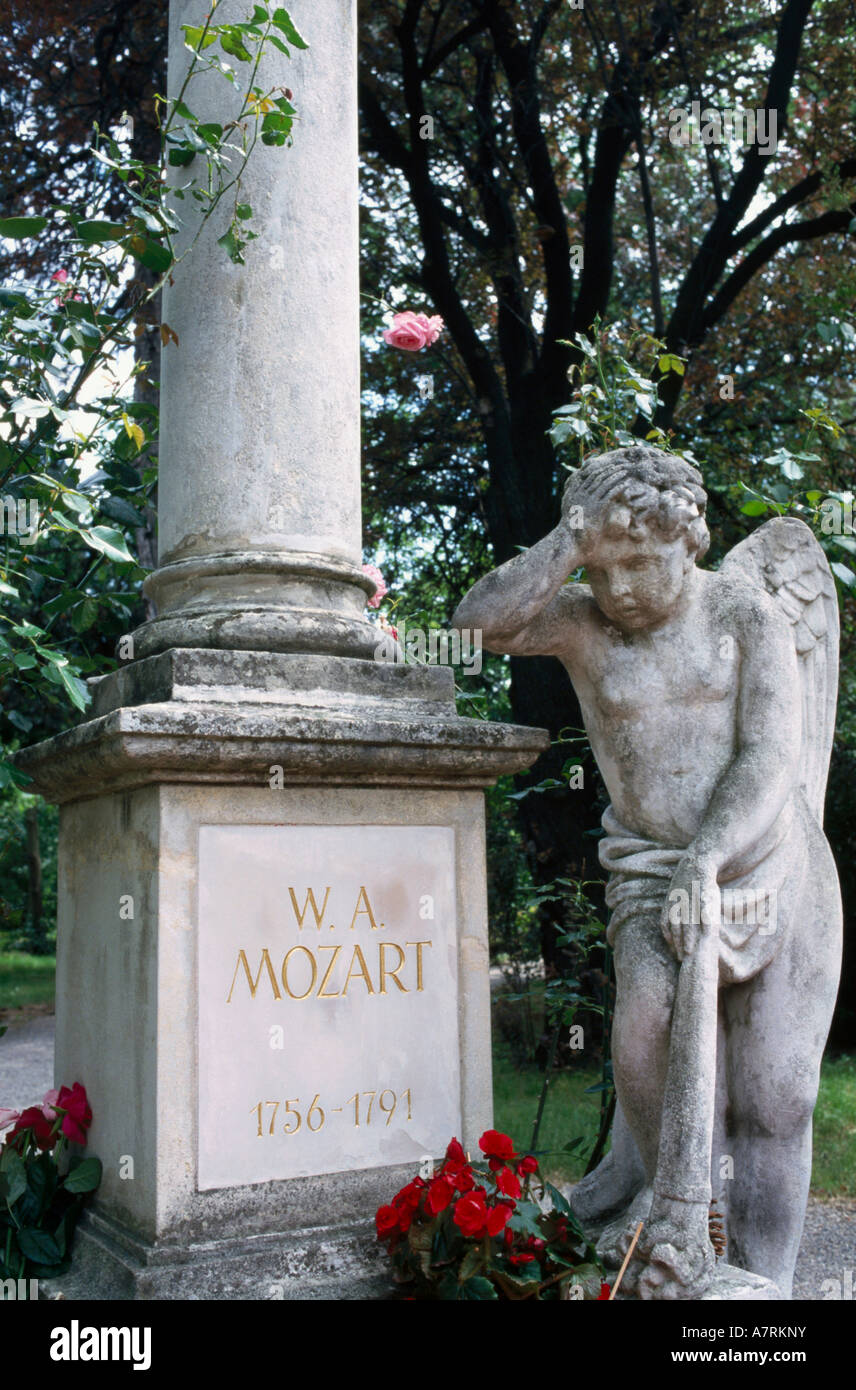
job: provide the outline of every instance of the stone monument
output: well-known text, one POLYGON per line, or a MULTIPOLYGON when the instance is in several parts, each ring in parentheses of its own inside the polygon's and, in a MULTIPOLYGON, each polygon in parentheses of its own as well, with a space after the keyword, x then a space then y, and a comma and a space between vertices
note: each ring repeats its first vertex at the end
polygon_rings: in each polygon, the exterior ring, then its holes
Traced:
POLYGON ((837 696, 838 616, 834 584, 824 554, 808 527, 792 517, 769 521, 731 551, 717 573, 696 567, 709 544, 701 474, 684 460, 645 445, 591 457, 566 483, 561 524, 538 544, 479 581, 457 610, 455 624, 481 627, 487 648, 517 655, 553 654, 565 665, 578 694, 588 735, 610 797, 599 854, 605 869, 617 987, 612 1043, 617 1104, 612 1152, 575 1190, 571 1202, 583 1222, 597 1223, 603 1259, 617 1268, 640 1221, 646 1223, 622 1288, 641 1298, 790 1298, 810 1179, 812 1122, 821 1060, 836 997, 841 955, 841 907, 835 865, 821 826, 837 696), (728 1264, 716 1266, 708 1219, 712 1197, 725 1218, 728 1264), (566 582, 583 565, 587 582, 566 582))
MULTIPOLYGON (((364 613, 375 584, 361 571, 356 78, 356 0, 292 0, 289 12, 311 47, 294 63, 273 49, 262 62, 261 87, 291 86, 300 115, 292 150, 256 149, 242 184, 260 229, 243 267, 226 264, 212 221, 165 293, 163 315, 180 341, 164 352, 159 497, 159 567, 146 583, 158 615, 134 634, 134 661, 94 682, 94 703, 86 723, 20 756, 38 791, 60 804, 56 1076, 85 1083, 94 1114, 89 1147, 105 1164, 101 1189, 78 1231, 67 1298, 356 1298, 388 1287, 374 1237, 373 1214, 425 1155, 440 1156, 453 1134, 473 1149, 492 1112, 482 787, 529 764, 546 743, 546 734, 457 717, 452 670, 374 660, 380 634, 364 613)), ((169 87, 176 92, 187 61, 180 25, 199 21, 198 0, 173 0, 170 9, 169 87)), ((218 117, 223 85, 193 87, 196 115, 218 117)), ((221 0, 217 17, 244 19, 244 0, 221 0)))

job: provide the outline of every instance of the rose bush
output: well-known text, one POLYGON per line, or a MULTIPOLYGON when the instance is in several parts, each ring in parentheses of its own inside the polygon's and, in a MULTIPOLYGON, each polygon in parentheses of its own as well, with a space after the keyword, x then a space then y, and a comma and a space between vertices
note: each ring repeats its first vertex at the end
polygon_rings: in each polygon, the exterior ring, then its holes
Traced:
POLYGON ((70 1153, 70 1144, 85 1145, 93 1114, 83 1085, 76 1081, 73 1086, 48 1091, 40 1104, 25 1108, 22 1112, 0 1108, 0 1131, 7 1130, 0 1154, 0 1278, 54 1277, 69 1268, 72 1234, 86 1196, 98 1187, 102 1170, 99 1159, 70 1153))
POLYGON ((470 1162, 457 1138, 450 1142, 440 1169, 429 1178, 416 1177, 376 1212, 377 1238, 387 1246, 399 1291, 407 1298, 450 1300, 548 1300, 574 1296, 596 1301, 610 1294, 596 1257, 562 1193, 541 1178, 537 1159, 532 1155, 516 1155, 511 1137, 489 1129, 478 1142, 487 1163, 470 1162))

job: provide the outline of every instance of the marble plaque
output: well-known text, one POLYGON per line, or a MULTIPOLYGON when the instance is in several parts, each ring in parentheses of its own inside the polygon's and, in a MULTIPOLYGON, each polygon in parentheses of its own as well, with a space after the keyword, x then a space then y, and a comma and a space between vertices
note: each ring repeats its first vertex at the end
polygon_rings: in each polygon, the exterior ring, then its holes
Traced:
POLYGON ((450 1138, 461 1134, 458 1023, 458 987, 453 829, 445 827, 275 825, 271 826, 202 826, 199 832, 198 1004, 198 1186, 200 1190, 416 1161, 424 1154, 441 1155, 450 1138))

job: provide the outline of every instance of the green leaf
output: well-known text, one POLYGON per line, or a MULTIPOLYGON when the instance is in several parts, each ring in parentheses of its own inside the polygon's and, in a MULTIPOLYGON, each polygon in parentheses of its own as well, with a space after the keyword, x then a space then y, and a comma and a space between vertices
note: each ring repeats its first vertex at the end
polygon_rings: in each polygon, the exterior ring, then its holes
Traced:
POLYGON ((840 535, 842 536, 830 535, 829 540, 843 548, 852 554, 856 554, 856 538, 849 535, 840 535))
POLYGON ((92 698, 84 682, 78 677, 70 673, 66 665, 54 667, 73 705, 81 711, 85 711, 92 698))
POLYGON ((856 575, 849 567, 834 560, 830 566, 833 573, 845 586, 852 589, 856 588, 856 575))
POLYGON ((226 251, 231 261, 235 264, 245 264, 244 258, 242 253, 244 244, 236 237, 231 227, 217 240, 217 244, 223 247, 226 251))
POLYGON ((252 208, 249 204, 243 203, 236 204, 235 213, 238 219, 247 220, 252 217, 252 208))
POLYGON ((602 1277, 600 1269, 592 1263, 587 1263, 578 1266, 569 1281, 570 1285, 582 1285, 587 1298, 591 1300, 598 1299, 602 1277))
POLYGON ((48 1206, 57 1186, 57 1170, 50 1153, 41 1153, 35 1162, 31 1161, 28 1167, 28 1182, 29 1194, 33 1200, 33 1207, 36 1220, 40 1219, 48 1206))
POLYGON ((97 219, 79 221, 76 225, 77 234, 85 245, 118 241, 126 234, 127 228, 124 224, 112 221, 97 219))
POLYGON ((98 611, 98 601, 88 596, 85 600, 73 609, 70 614, 70 623, 73 630, 79 634, 92 627, 97 617, 98 611))
POLYGON ((225 52, 243 62, 252 62, 252 54, 248 51, 243 42, 236 26, 229 26, 224 28, 220 35, 220 43, 225 52))
POLYGON ((18 1231, 17 1236, 17 1242, 22 1254, 28 1259, 36 1263, 50 1266, 58 1264, 62 1258, 62 1253, 54 1237, 47 1232, 34 1228, 18 1231))
POLYGON ((171 167, 183 167, 190 164, 196 157, 197 151, 186 146, 171 147, 168 154, 168 162, 171 167))
POLYGON ((145 524, 145 517, 125 499, 118 497, 107 497, 100 501, 99 506, 100 512, 113 520, 125 525, 139 527, 145 524))
POLYGON ((85 542, 92 548, 104 554, 111 559, 123 562, 133 562, 134 557, 128 551, 126 541, 122 533, 115 529, 102 526, 82 529, 80 533, 85 542))
POLYGON ((0 593, 9 597, 16 598, 20 597, 19 592, 16 588, 4 581, 0 580, 0 593))
POLYGON ((202 51, 216 41, 217 32, 210 30, 205 34, 203 26, 193 26, 184 24, 180 26, 185 32, 187 44, 195 51, 202 51))
POLYGON ((136 234, 129 238, 125 244, 130 253, 146 267, 158 274, 163 274, 169 269, 173 262, 173 256, 167 247, 150 237, 136 234))
MULTIPOLYGON (((573 1216, 572 1209, 563 1194, 554 1186, 548 1183, 546 1183, 545 1188, 552 1201, 553 1208, 565 1216, 573 1216)), ((565 1145, 565 1151, 569 1151, 582 1140, 578 1140, 572 1141, 572 1145, 565 1145)), ((574 1223, 576 1226, 576 1220, 574 1217, 574 1223)))
POLYGON ((750 516, 757 516, 765 514, 768 509, 767 503, 758 499, 751 499, 740 508, 741 513, 750 516))
POLYGON ((459 1299, 485 1301, 498 1299, 498 1293, 491 1281, 481 1275, 468 1279, 460 1288, 459 1299))
POLYGON ((39 235, 47 225, 48 218, 40 216, 21 216, 0 219, 0 237, 11 239, 20 239, 39 235))
POLYGON ((539 1221, 541 1214, 540 1208, 536 1203, 529 1201, 518 1201, 516 1208, 508 1223, 508 1227, 513 1231, 541 1238, 543 1234, 539 1221))
POLYGON ((11 413, 24 415, 28 418, 40 418, 49 414, 51 408, 49 403, 35 398, 22 397, 12 402, 8 408, 11 413))
POLYGON ((6 716, 10 723, 21 730, 24 733, 28 733, 32 729, 33 721, 17 710, 6 710, 6 716))
POLYGON ((473 1245, 467 1251, 462 1260, 458 1274, 458 1281, 462 1284, 478 1274, 483 1264, 483 1257, 480 1245, 473 1245))
POLYGON ((210 123, 201 124, 197 127, 198 133, 208 146, 216 146, 221 140, 223 133, 223 129, 222 125, 216 122, 208 122, 210 123))
POLYGON ((670 372, 674 372, 682 377, 685 374, 686 366, 680 357, 675 354, 668 353, 659 357, 657 364, 661 373, 666 374, 670 372))
POLYGON ((33 780, 30 776, 20 771, 10 763, 4 762, 0 762, 0 788, 13 787, 25 788, 33 780))
POLYGON ((304 40, 296 28, 287 11, 283 8, 276 8, 273 17, 273 23, 284 33, 286 37, 296 48, 304 50, 309 47, 308 43, 304 40))
POLYGON ((27 1171, 25 1162, 13 1148, 4 1148, 0 1165, 0 1171, 4 1180, 5 1191, 4 1195, 8 1207, 14 1205, 27 1189, 27 1171))
POLYGON ((93 1191, 97 1188, 101 1180, 102 1172, 102 1163, 97 1157, 89 1157, 84 1159, 70 1171, 64 1181, 64 1189, 73 1193, 83 1193, 93 1191))

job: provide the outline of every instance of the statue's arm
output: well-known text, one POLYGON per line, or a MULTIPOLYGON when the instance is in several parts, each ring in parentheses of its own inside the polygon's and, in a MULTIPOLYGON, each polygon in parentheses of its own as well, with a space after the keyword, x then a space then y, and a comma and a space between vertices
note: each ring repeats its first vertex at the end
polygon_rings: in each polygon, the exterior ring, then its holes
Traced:
POLYGON ((689 852, 718 870, 747 851, 772 827, 799 779, 801 736, 801 689, 795 649, 789 625, 767 596, 760 596, 742 616, 740 640, 741 656, 737 709, 738 741, 737 753, 715 789, 702 824, 689 852))
POLYGON ((483 647, 494 652, 517 655, 551 654, 566 650, 573 637, 573 627, 568 630, 568 621, 585 601, 588 591, 574 585, 563 588, 568 577, 581 563, 573 530, 563 522, 533 547, 508 561, 479 580, 463 599, 453 615, 452 626, 457 629, 480 630, 483 647))

